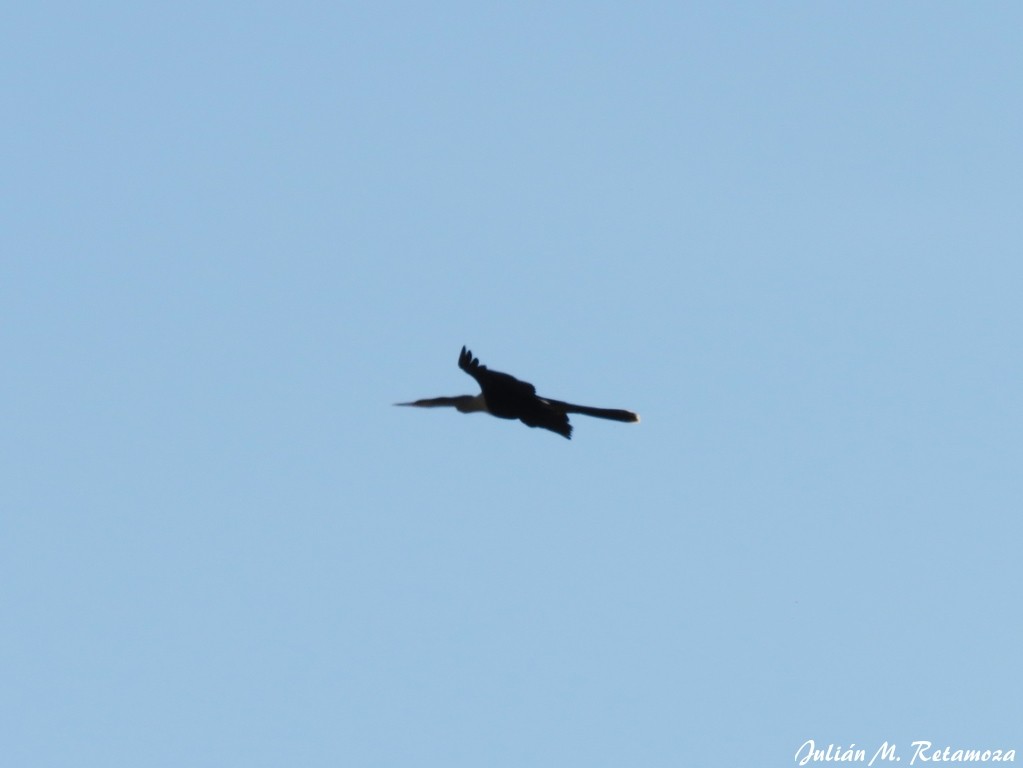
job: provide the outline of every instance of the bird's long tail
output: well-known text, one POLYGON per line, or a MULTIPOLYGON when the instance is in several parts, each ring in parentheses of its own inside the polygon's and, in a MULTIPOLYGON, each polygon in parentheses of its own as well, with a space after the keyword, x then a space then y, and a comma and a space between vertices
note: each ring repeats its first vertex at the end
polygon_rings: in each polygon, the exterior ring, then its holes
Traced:
POLYGON ((598 408, 568 403, 547 398, 542 398, 550 405, 565 413, 574 413, 623 422, 637 423, 640 419, 638 414, 627 410, 617 409, 598 408))

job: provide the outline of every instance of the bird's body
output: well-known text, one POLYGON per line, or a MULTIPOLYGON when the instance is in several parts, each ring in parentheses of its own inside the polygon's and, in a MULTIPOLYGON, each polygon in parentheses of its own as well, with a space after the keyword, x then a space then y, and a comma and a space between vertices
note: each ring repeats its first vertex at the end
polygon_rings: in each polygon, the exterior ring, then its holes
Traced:
POLYGON ((517 419, 529 426, 547 429, 567 438, 571 437, 572 428, 567 414, 574 413, 625 422, 639 422, 638 415, 627 410, 598 408, 577 405, 538 396, 534 386, 505 373, 491 370, 481 364, 463 345, 458 362, 459 367, 475 379, 481 388, 480 395, 425 399, 397 405, 425 407, 452 406, 464 413, 483 411, 500 418, 517 419))

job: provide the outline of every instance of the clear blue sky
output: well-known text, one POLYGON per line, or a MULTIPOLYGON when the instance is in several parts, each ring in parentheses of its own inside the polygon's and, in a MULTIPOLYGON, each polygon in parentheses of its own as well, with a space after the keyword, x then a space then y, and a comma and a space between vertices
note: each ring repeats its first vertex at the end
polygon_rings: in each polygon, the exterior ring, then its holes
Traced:
POLYGON ((1023 423, 1023 9, 1016 3, 36 3, 6 9, 0 31, 4 102, 0 301, 0 763, 6 766, 443 766, 787 766, 805 740, 871 748, 891 740, 909 762, 909 741, 1023 750, 1021 567, 1023 423), (395 401, 476 391, 455 363, 461 345, 553 397, 641 412, 639 426, 576 417, 574 440, 481 415, 392 408, 395 401))

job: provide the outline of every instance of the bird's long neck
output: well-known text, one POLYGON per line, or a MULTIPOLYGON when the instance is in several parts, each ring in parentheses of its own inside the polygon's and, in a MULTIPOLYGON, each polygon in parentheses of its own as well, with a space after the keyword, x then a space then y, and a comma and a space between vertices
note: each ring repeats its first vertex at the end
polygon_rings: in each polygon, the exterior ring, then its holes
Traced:
POLYGON ((466 395, 451 397, 442 397, 423 399, 406 403, 399 403, 399 405, 422 407, 454 407, 462 413, 483 412, 488 412, 487 405, 482 393, 475 396, 466 395))

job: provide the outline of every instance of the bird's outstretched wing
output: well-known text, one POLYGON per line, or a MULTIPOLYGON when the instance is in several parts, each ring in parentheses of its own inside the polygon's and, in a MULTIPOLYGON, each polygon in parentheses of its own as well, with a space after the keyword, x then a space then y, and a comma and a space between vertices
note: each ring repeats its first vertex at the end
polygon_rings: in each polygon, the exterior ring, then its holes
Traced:
POLYGON ((497 388, 509 394, 513 393, 518 396, 535 395, 535 387, 508 374, 491 370, 479 362, 465 346, 462 347, 458 362, 459 368, 474 378, 486 395, 488 389, 497 388))

